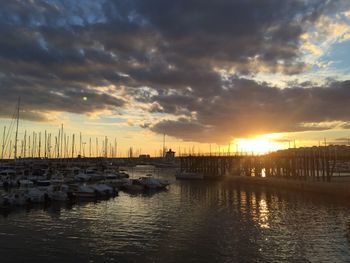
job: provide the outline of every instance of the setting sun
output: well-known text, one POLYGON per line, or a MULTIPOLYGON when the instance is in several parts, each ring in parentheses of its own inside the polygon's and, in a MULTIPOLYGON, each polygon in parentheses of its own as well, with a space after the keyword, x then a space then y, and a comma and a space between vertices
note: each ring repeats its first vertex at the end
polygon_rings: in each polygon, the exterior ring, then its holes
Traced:
POLYGON ((239 139, 235 140, 236 146, 237 144, 237 149, 242 152, 247 152, 257 154, 263 154, 285 148, 285 146, 283 143, 275 141, 273 138, 269 138, 269 136, 260 136, 262 137, 258 137, 250 139, 239 139))

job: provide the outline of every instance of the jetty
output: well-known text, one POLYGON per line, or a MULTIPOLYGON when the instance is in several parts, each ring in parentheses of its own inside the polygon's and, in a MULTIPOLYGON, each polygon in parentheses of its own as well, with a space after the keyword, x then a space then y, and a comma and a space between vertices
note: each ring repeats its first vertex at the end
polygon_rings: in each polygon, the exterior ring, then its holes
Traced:
POLYGON ((180 157, 180 171, 185 172, 199 173, 203 174, 205 178, 228 178, 232 181, 239 183, 258 185, 313 192, 350 197, 350 146, 331 145, 329 146, 294 148, 261 155, 236 154, 230 155, 189 155, 180 157))

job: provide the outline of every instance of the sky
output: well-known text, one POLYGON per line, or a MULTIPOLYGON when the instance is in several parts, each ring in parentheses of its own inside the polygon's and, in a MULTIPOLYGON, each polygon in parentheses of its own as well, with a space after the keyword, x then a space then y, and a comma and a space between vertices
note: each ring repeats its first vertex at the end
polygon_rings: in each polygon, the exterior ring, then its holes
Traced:
POLYGON ((19 144, 26 133, 47 131, 57 136, 62 123, 67 137, 81 132, 85 143, 96 138, 102 141, 107 135, 110 142, 117 139, 120 155, 126 154, 130 146, 138 153, 158 154, 166 134, 166 146, 178 152, 239 151, 273 150, 290 146, 318 145, 325 140, 329 143, 347 143, 350 131, 350 1, 344 0, 103 0, 0 0, 0 128, 9 127, 19 97, 21 98, 19 144))

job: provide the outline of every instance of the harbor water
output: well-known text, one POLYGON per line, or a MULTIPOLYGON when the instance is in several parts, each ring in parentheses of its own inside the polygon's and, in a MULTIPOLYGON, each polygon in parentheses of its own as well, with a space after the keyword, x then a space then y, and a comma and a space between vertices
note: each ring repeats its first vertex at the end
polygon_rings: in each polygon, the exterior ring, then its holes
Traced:
MULTIPOLYGON (((76 204, 69 206, 64 204, 45 207, 34 207, 30 209, 17 209, 0 217, 0 262, 151 262, 350 262, 350 203, 346 200, 332 199, 326 196, 302 194, 296 192, 233 184, 230 180, 208 181, 176 181, 174 177, 175 171, 163 169, 155 172, 156 176, 169 179, 172 183, 167 191, 141 194, 130 194, 122 192, 114 198, 102 201, 76 204)), ((144 175, 146 171, 140 168, 128 172, 134 177, 144 175)))

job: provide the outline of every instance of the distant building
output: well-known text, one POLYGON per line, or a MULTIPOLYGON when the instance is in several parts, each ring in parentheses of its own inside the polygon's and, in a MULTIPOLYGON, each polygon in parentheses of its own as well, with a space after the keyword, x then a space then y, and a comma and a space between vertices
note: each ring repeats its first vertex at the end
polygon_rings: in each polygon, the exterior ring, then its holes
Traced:
POLYGON ((171 150, 173 149, 169 149, 165 154, 165 158, 167 161, 171 161, 175 159, 175 152, 171 150))

